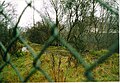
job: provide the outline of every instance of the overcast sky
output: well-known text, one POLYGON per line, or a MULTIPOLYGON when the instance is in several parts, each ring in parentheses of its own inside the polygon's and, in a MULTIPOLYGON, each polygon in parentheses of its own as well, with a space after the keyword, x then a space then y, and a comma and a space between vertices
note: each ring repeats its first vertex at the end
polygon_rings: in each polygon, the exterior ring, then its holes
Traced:
MULTIPOLYGON (((33 24, 33 9, 29 7, 28 9, 27 7, 27 9, 23 15, 19 24, 19 26, 24 27, 28 26, 32 26, 33 24)), ((34 4, 35 8, 41 12, 42 13, 44 13, 45 9, 44 7, 45 7, 49 8, 47 9, 52 11, 51 12, 49 11, 51 17, 54 19, 55 19, 55 13, 51 10, 52 8, 50 5, 50 4, 49 0, 34 0, 34 4)), ((25 7, 27 5, 25 1, 27 1, 28 2, 32 0, 6 0, 4 1, 9 2, 13 4, 14 4, 14 5, 16 9, 16 13, 18 18, 19 16, 20 15, 22 11, 25 7)), ((41 20, 41 18, 37 12, 34 12, 35 23, 36 22, 41 20)), ((3 1, 5 0, 0 0, 3 1)), ((118 0, 117 1, 118 3, 118 0)))
MULTIPOLYGON (((33 24, 33 9, 29 7, 28 9, 27 7, 27 9, 23 15, 20 23, 18 24, 23 27, 29 26, 32 26, 33 24)), ((34 0, 34 4, 35 8, 41 12, 42 13, 46 10, 43 8, 47 5, 48 6, 50 6, 48 2, 48 0, 34 0), (46 2, 47 2, 47 4, 43 3, 46 2)), ((16 5, 17 3, 17 8, 16 6, 18 17, 20 14, 27 4, 26 4, 25 0, 17 0, 12 0, 16 5)), ((35 22, 42 20, 41 19, 41 18, 37 12, 35 11, 34 10, 34 14, 35 22)), ((29 2, 31 0, 26 0, 27 1, 29 2)), ((53 16, 51 17, 54 17, 54 13, 53 16)))
MULTIPOLYGON (((23 27, 32 26, 33 24, 33 9, 29 7, 28 7, 26 11, 24 13, 19 24, 19 26, 23 27)), ((25 7, 27 5, 25 1, 29 2, 33 0, 5 0, 6 1, 4 2, 9 2, 13 4, 14 5, 16 10, 17 18, 19 17, 22 11, 25 7)), ((35 8, 41 12, 42 13, 44 13, 45 9, 45 7, 51 8, 49 1, 50 0, 34 0, 34 4, 35 8)), ((34 14, 35 22, 42 20, 41 19, 41 18, 37 12, 35 11, 34 10, 34 14)), ((53 14, 50 14, 52 18, 55 18, 55 13, 51 12, 48 12, 53 14)), ((3 0, 1 0, 1 1, 5 1, 3 0)))
MULTIPOLYGON (((30 27, 33 23, 33 19, 32 21, 33 17, 33 9, 29 7, 28 9, 27 7, 27 9, 23 15, 21 19, 21 22, 18 24, 23 27, 24 27, 29 25, 30 27)), ((19 18, 19 14, 20 15, 22 11, 25 7, 27 5, 25 1, 25 0, 11 0, 14 1, 15 4, 17 4, 16 10, 18 11, 16 12, 18 15, 19 18)), ((43 1, 41 0, 35 0, 35 3, 34 4, 37 9, 43 11, 43 1)), ((41 20, 40 15, 39 17, 38 13, 34 12, 34 17, 36 22, 37 21, 41 20)), ((31 0, 26 0, 28 1, 29 1, 31 0)))

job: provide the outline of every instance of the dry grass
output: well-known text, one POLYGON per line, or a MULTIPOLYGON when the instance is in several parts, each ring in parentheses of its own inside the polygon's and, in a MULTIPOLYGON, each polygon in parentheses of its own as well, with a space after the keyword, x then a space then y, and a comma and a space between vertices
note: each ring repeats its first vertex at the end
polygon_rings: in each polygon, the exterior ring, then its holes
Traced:
MULTIPOLYGON (((42 56, 40 59, 42 63, 41 66, 41 68, 47 72, 55 81, 64 82, 62 81, 71 82, 86 81, 86 78, 84 76, 84 69, 81 64, 80 66, 76 67, 76 61, 74 59, 70 60, 69 57, 71 56, 69 52, 67 51, 62 47, 58 47, 52 46, 51 48, 50 46, 42 56), (61 60, 60 58, 61 55, 61 60)), ((98 66, 98 67, 94 69, 93 74, 96 80, 101 81, 118 81, 119 79, 119 58, 118 54, 115 54, 106 61, 102 64, 98 66)), ((31 69, 33 68, 32 66, 33 60, 32 56, 28 53, 25 54, 25 55, 18 58, 16 58, 12 57, 11 61, 15 64, 17 68, 20 72, 20 73, 24 78, 29 74, 31 69)), ((5 67, 0 74, 0 80, 2 81, 17 82, 19 81, 18 77, 13 69, 12 69, 9 65, 5 67)), ((98 51, 92 52, 85 54, 83 54, 84 59, 90 64, 91 64, 97 59, 101 56, 101 52, 103 54, 107 51, 105 51, 101 50, 103 51, 98 51)), ((30 77, 29 81, 32 82, 47 82, 47 79, 41 74, 42 73, 37 71, 34 75, 30 77)), ((37 52, 41 49, 42 45, 31 44, 33 45, 31 45, 35 50, 37 52)))

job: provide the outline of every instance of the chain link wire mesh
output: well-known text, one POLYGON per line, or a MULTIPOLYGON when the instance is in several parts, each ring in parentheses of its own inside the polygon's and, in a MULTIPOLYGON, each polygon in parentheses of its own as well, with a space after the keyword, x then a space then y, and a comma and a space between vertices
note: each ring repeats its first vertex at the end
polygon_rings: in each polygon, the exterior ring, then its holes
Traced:
MULTIPOLYGON (((6 49, 4 45, 3 45, 1 41, 0 42, 0 48, 4 53, 4 55, 1 55, 4 62, 4 64, 0 65, 0 73, 2 72, 3 68, 4 68, 8 65, 10 65, 14 70, 19 78, 21 82, 25 82, 29 80, 32 75, 37 71, 41 72, 45 77, 48 81, 53 82, 54 80, 50 77, 52 76, 49 76, 47 72, 46 72, 40 67, 41 63, 40 60, 39 60, 42 55, 52 42, 56 40, 59 40, 61 44, 67 48, 72 54, 75 58, 76 59, 78 60, 79 64, 83 64, 82 65, 85 69, 84 75, 85 75, 88 81, 96 81, 94 76, 92 75, 92 71, 99 65, 105 62, 105 60, 106 60, 114 53, 117 48, 118 50, 118 46, 119 44, 117 40, 112 46, 111 44, 110 49, 109 47, 108 51, 105 55, 101 57, 96 61, 93 64, 89 65, 85 61, 83 57, 68 43, 67 42, 64 38, 60 37, 58 30, 55 23, 52 22, 48 19, 43 16, 35 7, 30 4, 33 2, 27 3, 27 5, 22 12, 19 18, 18 19, 17 23, 14 25, 9 19, 9 16, 8 18, 4 12, 3 14, 3 9, 5 9, 1 7, 3 6, 0 6, 0 14, 4 16, 4 17, 8 19, 14 27, 13 30, 13 35, 14 33, 13 37, 10 42, 7 48, 6 49), (28 7, 30 7, 34 9, 34 10, 40 14, 40 16, 44 18, 49 24, 52 28, 51 27, 52 33, 52 34, 48 40, 44 45, 41 51, 40 51, 37 55, 34 51, 30 45, 29 47, 29 44, 24 40, 20 34, 20 31, 18 29, 18 25, 22 16, 23 15, 25 11, 28 7), (20 74, 20 73, 17 68, 14 64, 14 63, 11 62, 11 58, 9 52, 10 49, 14 44, 17 40, 20 40, 28 49, 34 59, 33 62, 33 67, 27 76, 24 79, 20 74)), ((105 8, 109 11, 117 16, 119 16, 118 11, 119 10, 114 9, 105 3, 104 1, 100 0, 96 0, 96 2, 98 2, 101 6, 105 8)))

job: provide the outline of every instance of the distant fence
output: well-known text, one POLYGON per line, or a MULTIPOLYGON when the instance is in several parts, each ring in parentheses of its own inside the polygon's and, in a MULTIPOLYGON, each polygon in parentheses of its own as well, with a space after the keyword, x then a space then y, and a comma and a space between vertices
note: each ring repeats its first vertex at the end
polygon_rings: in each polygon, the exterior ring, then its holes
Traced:
MULTIPOLYGON (((109 52, 103 56, 101 57, 96 61, 93 64, 89 65, 88 65, 79 53, 69 44, 65 41, 65 39, 59 36, 59 33, 55 24, 54 23, 50 23, 49 20, 48 20, 45 18, 50 24, 53 33, 52 34, 48 40, 44 45, 41 51, 37 54, 32 50, 32 46, 31 48, 27 43, 22 37, 20 34, 20 32, 17 27, 23 14, 24 14, 24 11, 29 7, 31 7, 36 11, 42 16, 39 11, 37 11, 35 7, 31 6, 31 3, 28 3, 27 6, 26 6, 18 19, 18 21, 14 26, 13 31, 15 35, 14 36, 11 40, 8 46, 8 48, 5 48, 5 47, 0 40, 0 48, 4 53, 4 55, 0 55, 2 58, 4 62, 4 64, 0 65, 0 73, 2 72, 3 68, 4 68, 8 65, 10 65, 14 70, 19 78, 21 82, 25 82, 29 80, 32 75, 37 71, 41 72, 46 78, 49 81, 55 81, 51 78, 52 77, 48 75, 47 72, 46 72, 39 66, 41 62, 39 60, 42 55, 52 42, 56 40, 59 40, 62 45, 66 47, 66 49, 68 49, 72 54, 75 58, 76 59, 78 60, 79 64, 83 64, 82 65, 85 69, 84 75, 85 75, 89 82, 90 81, 96 81, 94 76, 92 75, 92 71, 99 65, 105 62, 105 60, 109 58, 116 50, 117 48, 118 50, 118 41, 117 41, 110 46, 108 50, 109 50, 109 52), (26 46, 33 57, 34 58, 33 63, 33 67, 31 71, 29 73, 26 78, 23 78, 20 74, 20 73, 15 66, 10 60, 11 59, 10 55, 9 50, 14 44, 17 40, 19 40, 26 46)), ((96 0, 98 3, 109 11, 117 16, 119 16, 118 11, 112 8, 103 1, 101 0, 96 0)), ((4 16, 5 16, 3 12, 2 14, 2 9, 0 9, 0 14, 4 16)), ((10 19, 8 18, 7 18, 8 20, 10 19)))

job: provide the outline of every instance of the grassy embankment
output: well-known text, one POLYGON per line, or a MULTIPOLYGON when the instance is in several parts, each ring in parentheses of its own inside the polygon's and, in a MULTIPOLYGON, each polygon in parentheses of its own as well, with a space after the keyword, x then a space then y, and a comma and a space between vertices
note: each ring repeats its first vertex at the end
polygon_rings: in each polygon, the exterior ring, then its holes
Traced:
MULTIPOLYGON (((71 82, 76 81, 84 81, 87 79, 84 76, 84 68, 80 65, 76 67, 76 60, 72 58, 70 61, 71 56, 70 58, 71 55, 65 48, 61 47, 50 46, 42 56, 40 59, 42 63, 41 64, 41 68, 47 72, 52 78, 53 79, 57 81, 67 81, 71 82)), ((113 56, 109 57, 109 59, 107 60, 102 64, 98 66, 98 67, 94 69, 93 74, 96 80, 101 81, 118 81, 119 79, 119 58, 118 54, 114 54, 113 56)), ((31 69, 33 68, 32 64, 33 60, 32 55, 31 57, 30 53, 25 53, 24 55, 19 57, 20 58, 13 58, 15 57, 11 56, 11 62, 14 63, 17 68, 22 76, 25 77, 29 74, 31 69)), ((10 65, 9 65, 5 67, 0 74, 0 80, 3 81, 19 81, 19 79, 15 72, 11 67, 10 65)), ((106 50, 103 50, 99 51, 91 51, 87 53, 83 54, 83 58, 90 64, 92 63, 105 53, 107 52, 106 50)), ((40 82, 38 81, 44 82, 48 80, 41 74, 41 73, 37 71, 32 77, 30 77, 29 81, 36 82, 40 82)), ((37 44, 31 44, 31 45, 36 52, 37 54, 42 47, 42 46, 37 44)), ((1 62, 0 64, 2 64, 1 62)))

